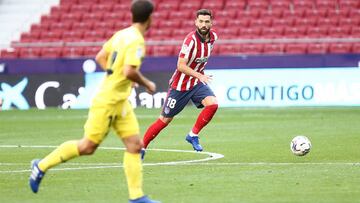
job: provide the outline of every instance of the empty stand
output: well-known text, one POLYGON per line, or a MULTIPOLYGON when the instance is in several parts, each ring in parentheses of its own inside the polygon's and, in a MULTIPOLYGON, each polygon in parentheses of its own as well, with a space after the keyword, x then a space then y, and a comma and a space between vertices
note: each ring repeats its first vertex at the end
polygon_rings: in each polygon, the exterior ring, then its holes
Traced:
MULTIPOLYGON (((196 10, 200 8, 210 8, 214 14, 213 28, 217 33, 220 40, 242 39, 246 40, 267 39, 289 39, 289 42, 232 44, 215 44, 214 54, 313 54, 336 53, 359 53, 359 46, 360 32, 360 0, 235 0, 155 0, 156 5, 152 23, 152 27, 146 35, 147 40, 162 41, 181 41, 176 45, 155 45, 148 46, 148 55, 159 56, 177 55, 179 45, 188 33, 195 29, 194 20, 196 10), (357 43, 336 43, 337 39, 354 39, 357 43), (304 43, 292 43, 292 39, 304 40, 304 43), (306 42, 306 39, 320 40, 316 43, 306 42), (321 39, 333 39, 333 41, 321 42, 321 39)), ((15 51, 2 51, 0 56, 9 58, 24 57, 87 57, 94 56, 99 49, 101 44, 118 30, 131 25, 130 1, 122 0, 61 0, 59 5, 51 8, 50 13, 42 16, 40 22, 32 25, 30 31, 21 34, 20 42, 27 43, 61 42, 67 46, 61 47, 46 47, 39 49, 28 47, 15 48, 15 51), (96 43, 100 46, 72 46, 72 42, 89 42, 96 43)))

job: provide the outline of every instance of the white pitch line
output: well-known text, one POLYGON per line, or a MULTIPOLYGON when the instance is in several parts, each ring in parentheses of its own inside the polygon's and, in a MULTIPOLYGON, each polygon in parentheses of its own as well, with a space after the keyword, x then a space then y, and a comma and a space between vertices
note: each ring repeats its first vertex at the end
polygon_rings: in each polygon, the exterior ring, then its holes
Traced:
MULTIPOLYGON (((203 154, 208 155, 208 157, 201 159, 192 160, 178 161, 163 162, 155 163, 144 163, 143 166, 147 166, 170 165, 182 165, 192 163, 203 162, 213 160, 220 159, 224 157, 224 155, 216 153, 208 152, 198 152, 185 150, 167 149, 149 149, 147 150, 156 151, 173 152, 186 153, 190 153, 203 154)), ((96 169, 113 168, 117 168, 124 167, 120 164, 116 165, 104 163, 105 164, 100 166, 98 162, 97 166, 87 164, 91 166, 72 168, 55 168, 50 170, 54 171, 75 170, 96 169)), ((0 145, 0 148, 55 148, 58 146, 47 146, 37 145, 33 146, 27 145, 0 145)), ((31 170, 29 169, 27 170, 23 170, 1 171, 0 169, 0 173, 21 173, 28 172, 31 170)), ((99 147, 99 149, 112 150, 125 150, 125 148, 117 147, 99 147)), ((11 163, 0 163, 0 165, 9 165, 13 163, 11 163)), ((78 164, 76 165, 81 165, 81 163, 72 163, 73 165, 78 164)))

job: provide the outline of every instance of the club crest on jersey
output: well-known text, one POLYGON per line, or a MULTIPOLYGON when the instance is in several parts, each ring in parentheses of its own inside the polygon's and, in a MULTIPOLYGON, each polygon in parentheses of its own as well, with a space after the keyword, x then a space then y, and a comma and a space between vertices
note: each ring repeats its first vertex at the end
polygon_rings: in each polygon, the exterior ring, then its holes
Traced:
POLYGON ((204 63, 208 61, 208 57, 203 57, 201 58, 196 58, 195 61, 197 63, 204 63))
POLYGON ((181 53, 186 54, 188 54, 190 51, 189 47, 185 44, 184 43, 181 49, 181 53))

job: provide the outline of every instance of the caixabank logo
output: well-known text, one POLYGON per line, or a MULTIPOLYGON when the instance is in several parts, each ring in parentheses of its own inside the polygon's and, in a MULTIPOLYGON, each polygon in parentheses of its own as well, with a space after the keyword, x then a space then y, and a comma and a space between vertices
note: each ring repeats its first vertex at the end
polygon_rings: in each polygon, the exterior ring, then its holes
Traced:
MULTIPOLYGON (((80 109, 89 108, 92 100, 96 94, 97 89, 105 76, 105 72, 95 72, 96 68, 96 63, 90 59, 83 62, 83 66, 84 74, 57 74, 35 75, 6 75, 0 76, 0 103, 2 103, 2 110, 17 109, 28 109, 31 107, 35 107, 39 109, 44 109, 48 107, 58 107, 64 109, 80 109)), ((150 74, 151 79, 158 83, 158 92, 152 95, 147 93, 143 88, 133 89, 132 93, 129 99, 134 108, 138 106, 144 106, 147 108, 160 108, 165 101, 167 84, 163 84, 164 78, 169 78, 169 74, 150 74)))

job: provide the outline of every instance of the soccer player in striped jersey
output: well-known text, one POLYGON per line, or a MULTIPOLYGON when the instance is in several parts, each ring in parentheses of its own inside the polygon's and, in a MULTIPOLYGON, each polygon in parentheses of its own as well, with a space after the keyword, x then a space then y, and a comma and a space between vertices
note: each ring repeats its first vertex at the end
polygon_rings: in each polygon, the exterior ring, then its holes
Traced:
POLYGON ((105 138, 111 128, 113 128, 118 136, 123 142, 126 148, 123 161, 124 170, 128 185, 129 199, 129 203, 158 203, 158 201, 151 200, 143 193, 142 186, 142 166, 140 153, 142 146, 141 138, 139 136, 139 126, 134 112, 128 100, 131 90, 133 82, 143 85, 150 93, 154 93, 157 85, 142 75, 139 69, 145 54, 145 45, 144 36, 151 24, 151 17, 154 7, 150 0, 134 0, 131 6, 132 18, 132 26, 128 27, 117 32, 105 43, 97 55, 96 60, 107 73, 97 94, 92 102, 84 129, 85 130, 83 138, 79 140, 73 140, 65 142, 56 149, 41 160, 34 160, 32 163, 32 170, 29 181, 31 189, 34 193, 38 193, 39 185, 47 170, 55 166, 79 156, 93 154, 105 138))
POLYGON ((145 150, 149 144, 159 133, 163 129, 169 124, 178 113, 180 113, 190 100, 199 108, 205 107, 199 115, 194 125, 186 137, 186 141, 190 143, 195 151, 202 151, 203 149, 199 142, 199 132, 209 123, 216 112, 218 107, 217 100, 213 92, 207 84, 211 81, 212 77, 203 73, 213 47, 214 43, 218 38, 216 33, 211 29, 213 16, 210 10, 205 9, 201 9, 197 11, 195 20, 196 30, 189 33, 184 40, 178 59, 177 68, 170 80, 168 94, 162 109, 161 115, 147 130, 143 138, 144 148, 142 151, 142 159, 145 154, 145 150))

